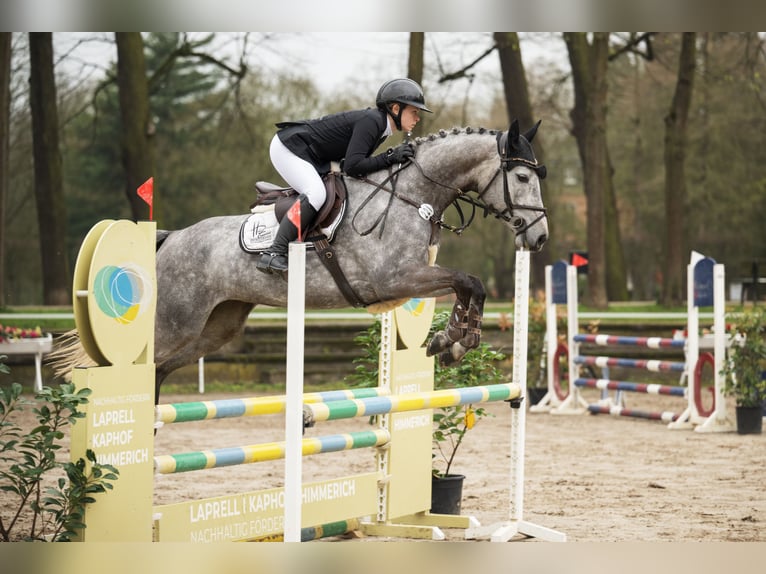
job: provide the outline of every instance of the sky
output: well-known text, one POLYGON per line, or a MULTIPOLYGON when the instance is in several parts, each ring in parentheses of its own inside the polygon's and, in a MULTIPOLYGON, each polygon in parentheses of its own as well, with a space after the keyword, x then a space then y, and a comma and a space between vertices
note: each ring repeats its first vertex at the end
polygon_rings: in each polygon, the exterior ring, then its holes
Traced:
MULTIPOLYGON (((286 71, 312 79, 322 94, 342 93, 347 90, 359 93, 367 88, 372 95, 384 80, 406 75, 409 32, 253 32, 249 35, 251 63, 266 71, 286 71)), ((437 85, 438 73, 455 71, 474 61, 492 45, 492 34, 488 32, 427 32, 425 49, 426 73, 423 87, 441 101, 465 97, 467 89, 472 102, 486 106, 501 87, 501 79, 497 55, 493 54, 483 60, 475 69, 477 80, 469 87, 467 80, 443 85, 437 85)), ((112 32, 80 33, 59 32, 54 34, 57 58, 67 55, 62 64, 72 75, 100 78, 105 67, 117 58, 112 32)), ((560 37, 549 34, 523 34, 522 57, 530 68, 544 61, 554 61, 566 67, 566 53, 564 44, 560 37)), ((227 56, 234 67, 241 48, 242 33, 218 33, 218 57, 227 56)))

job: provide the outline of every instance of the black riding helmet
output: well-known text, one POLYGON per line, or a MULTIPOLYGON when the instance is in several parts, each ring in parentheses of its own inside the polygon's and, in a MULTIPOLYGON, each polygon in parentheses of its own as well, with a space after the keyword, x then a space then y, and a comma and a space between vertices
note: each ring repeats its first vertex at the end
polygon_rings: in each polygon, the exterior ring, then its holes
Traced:
POLYGON ((402 109, 404 105, 409 105, 424 111, 433 113, 426 107, 424 95, 422 88, 417 82, 407 78, 389 80, 381 86, 376 97, 376 104, 379 108, 384 109, 391 115, 395 122, 397 129, 401 130, 401 119, 402 109), (391 112, 390 107, 392 103, 397 103, 401 104, 399 113, 395 115, 391 112))

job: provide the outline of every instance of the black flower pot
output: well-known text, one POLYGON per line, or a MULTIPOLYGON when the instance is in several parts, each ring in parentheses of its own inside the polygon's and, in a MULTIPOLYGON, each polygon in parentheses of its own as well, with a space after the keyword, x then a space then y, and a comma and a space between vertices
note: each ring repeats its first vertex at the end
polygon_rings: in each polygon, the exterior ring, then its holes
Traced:
POLYGON ((762 406, 735 406, 737 428, 737 434, 762 434, 762 406))
POLYGON ((441 477, 432 477, 431 506, 430 510, 432 514, 444 514, 459 515, 461 511, 462 491, 463 483, 465 476, 463 475, 448 474, 441 477))

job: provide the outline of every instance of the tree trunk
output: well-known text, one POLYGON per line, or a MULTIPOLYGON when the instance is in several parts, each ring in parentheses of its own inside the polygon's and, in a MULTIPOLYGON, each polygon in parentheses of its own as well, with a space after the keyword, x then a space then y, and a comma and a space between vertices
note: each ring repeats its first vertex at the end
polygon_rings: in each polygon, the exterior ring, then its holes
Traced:
POLYGON ((610 296, 617 300, 627 298, 624 261, 619 231, 619 220, 612 183, 612 168, 606 141, 608 83, 607 78, 608 48, 609 33, 595 33, 590 45, 585 33, 564 33, 572 72, 575 100, 570 116, 572 120, 572 132, 576 140, 583 171, 584 189, 587 201, 586 214, 587 218, 588 288, 584 300, 596 308, 606 308, 610 296))
MULTIPOLYGON (((135 221, 148 219, 149 207, 136 193, 138 187, 154 174, 152 133, 154 129, 150 114, 148 87, 144 54, 144 44, 141 34, 137 32, 118 32, 115 34, 118 54, 117 77, 122 127, 122 157, 126 178, 126 195, 131 208, 132 217, 135 221)), ((160 219, 158 206, 155 200, 154 211, 155 219, 160 219)))
POLYGON ((42 261, 43 299, 46 305, 71 305, 70 288, 71 280, 66 245, 66 208, 63 191, 62 159, 59 148, 58 114, 53 61, 52 33, 30 33, 30 99, 32 119, 35 192, 42 261))
POLYGON ((9 172, 10 92, 11 46, 12 32, 0 32, 0 307, 5 307, 5 258, 6 214, 6 207, 9 184, 9 172))
POLYGON ((662 300, 663 305, 678 305, 684 298, 684 279, 685 275, 684 254, 686 250, 684 211, 686 195, 685 163, 689 112, 693 90, 693 85, 696 63, 696 33, 683 33, 676 87, 669 113, 665 118, 665 146, 664 153, 665 175, 666 236, 665 241, 666 251, 662 300))
MULTIPOLYGON (((422 85, 424 62, 424 46, 425 32, 411 32, 409 38, 408 78, 413 80, 422 85)), ((421 135, 423 132, 422 122, 419 122, 412 131, 413 136, 421 135)))
MULTIPOLYGON (((533 115, 525 71, 522 59, 518 34, 514 32, 494 32, 494 39, 497 46, 503 82, 505 100, 509 123, 514 119, 518 119, 522 131, 531 128, 536 121, 533 115)), ((514 291, 514 278, 511 272, 515 262, 515 250, 512 244, 493 256, 494 277, 500 297, 510 297, 514 291)), ((535 260, 531 269, 533 286, 544 286, 544 272, 545 266, 552 263, 553 257, 550 249, 543 249, 542 252, 534 254, 535 260)), ((535 155, 540 163, 544 163, 543 137, 541 131, 535 136, 534 145, 535 155)), ((541 188, 545 198, 545 181, 541 180, 541 188)))

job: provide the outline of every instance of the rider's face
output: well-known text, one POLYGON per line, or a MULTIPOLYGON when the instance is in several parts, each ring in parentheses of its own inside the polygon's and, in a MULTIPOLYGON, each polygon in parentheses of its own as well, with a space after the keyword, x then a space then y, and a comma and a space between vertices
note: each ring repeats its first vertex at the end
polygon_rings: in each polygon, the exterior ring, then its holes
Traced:
POLYGON ((402 114, 401 119, 402 131, 409 132, 413 130, 416 125, 420 120, 419 109, 409 105, 405 105, 402 114))

